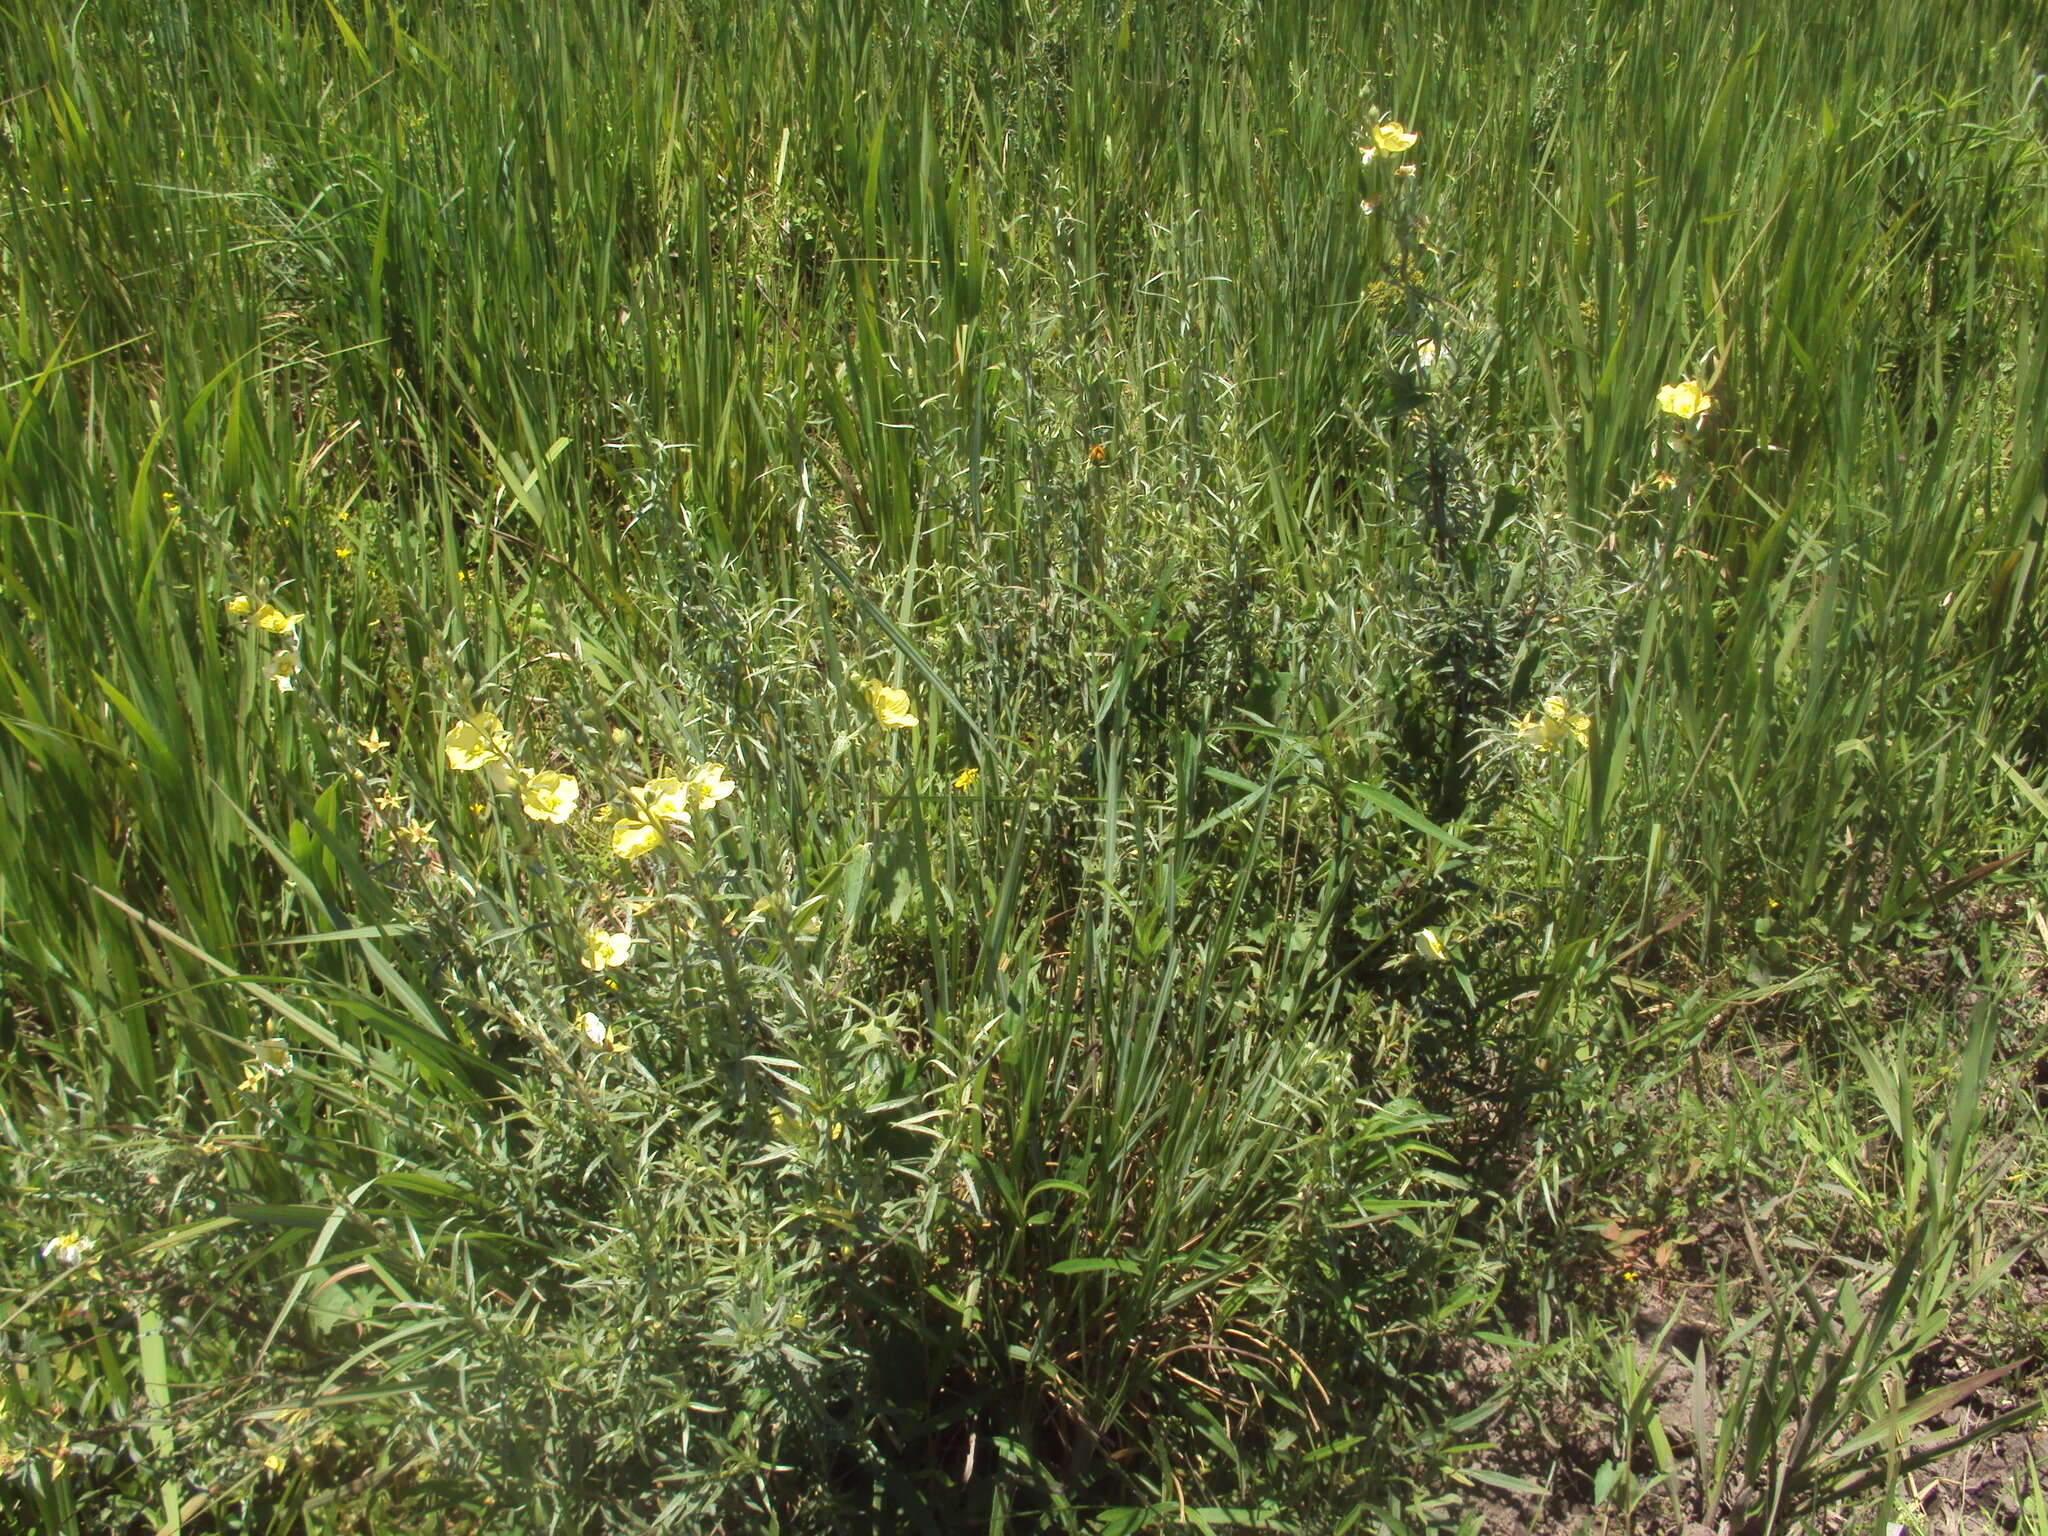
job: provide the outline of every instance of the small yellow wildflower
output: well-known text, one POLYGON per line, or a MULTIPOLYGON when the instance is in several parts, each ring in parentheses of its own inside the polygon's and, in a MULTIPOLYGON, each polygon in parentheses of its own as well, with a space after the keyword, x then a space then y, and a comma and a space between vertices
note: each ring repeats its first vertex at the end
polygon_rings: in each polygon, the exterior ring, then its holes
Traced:
POLYGON ((1404 162, 1397 167, 1396 176, 1402 178, 1414 178, 1418 173, 1418 168, 1414 162, 1404 162))
POLYGON ((1369 164, 1379 154, 1397 155, 1407 151, 1417 142, 1419 135, 1396 120, 1389 119, 1375 126, 1371 133, 1371 143, 1360 150, 1362 161, 1369 164))
POLYGON ((65 1232, 49 1240, 41 1248, 42 1256, 65 1268, 74 1268, 85 1262, 94 1244, 94 1239, 74 1229, 65 1232))
POLYGON ((592 929, 585 932, 582 964, 585 969, 598 972, 623 966, 629 962, 634 941, 630 933, 592 929))
POLYGON ((971 765, 962 769, 952 780, 953 787, 958 791, 964 792, 973 789, 980 778, 980 769, 976 766, 971 765))
POLYGON ((688 807, 693 813, 708 809, 735 793, 738 787, 721 764, 706 761, 694 768, 685 783, 688 807))
POLYGON ((1658 408, 1667 414, 1697 423, 1713 408, 1714 400, 1695 380, 1687 379, 1661 387, 1656 396, 1658 408))
POLYGON ((883 683, 878 679, 869 678, 860 682, 867 701, 877 720, 886 729, 907 729, 917 727, 920 718, 913 712, 908 692, 883 683))
POLYGON ((1448 360, 1447 353, 1443 352, 1434 340, 1425 337, 1415 343, 1415 357, 1417 368, 1424 370, 1432 368, 1440 360, 1448 360))
POLYGON ((1557 727, 1557 739, 1561 740, 1567 733, 1582 749, 1589 746, 1591 721, 1587 715, 1573 710, 1562 696, 1551 696, 1545 700, 1543 707, 1546 724, 1557 727))
POLYGON ((1428 964, 1440 964, 1448 960, 1448 950, 1439 935, 1432 928, 1423 928, 1414 935, 1413 948, 1417 958, 1428 964))
POLYGON ((510 761, 510 739, 496 714, 483 711, 472 721, 459 721, 447 729, 442 743, 449 767, 459 771, 468 771, 510 761))
POLYGON ((280 1474, 286 1469, 287 1459, 282 1453, 273 1452, 266 1455, 263 1460, 264 1467, 273 1474, 280 1474))
POLYGON ((400 809, 404 802, 400 796, 387 791, 377 795, 372 803, 376 809, 383 811, 390 811, 400 809))
POLYGON ((1561 746, 1568 739, 1573 740, 1583 749, 1590 744, 1591 717, 1572 709, 1563 696, 1553 695, 1544 701, 1540 715, 1525 715, 1514 723, 1512 728, 1521 743, 1539 753, 1547 752, 1561 746))
POLYGON ((296 651, 280 651, 264 666, 263 679, 273 684, 280 693, 293 691, 295 679, 300 669, 300 659, 296 651))
POLYGON ((553 771, 543 771, 528 775, 520 789, 522 809, 529 819, 560 825, 566 822, 574 812, 580 795, 580 785, 576 779, 553 771))
POLYGON ((634 795, 648 817, 670 822, 686 822, 692 807, 689 787, 683 780, 673 777, 658 777, 646 781, 634 795))
POLYGON ((226 599, 224 604, 226 613, 233 618, 244 618, 253 611, 254 605, 251 599, 246 595, 238 593, 226 599))
POLYGON ((268 633, 279 635, 288 635, 294 633, 298 624, 306 617, 305 612, 289 613, 266 601, 255 609, 252 620, 256 626, 268 633))
POLYGON ((613 853, 621 859, 635 859, 658 847, 664 840, 661 830, 651 822, 637 817, 620 819, 611 830, 610 842, 613 853))
POLYGON ((396 829, 395 835, 417 846, 432 842, 433 822, 412 821, 396 829))
POLYGON ((273 1037, 253 1043, 251 1058, 240 1085, 240 1092, 250 1094, 265 1088, 268 1078, 288 1076, 295 1064, 286 1040, 273 1037))
POLYGON ((578 1020, 579 1034, 588 1046, 609 1054, 623 1053, 631 1049, 624 1038, 617 1032, 609 1028, 596 1013, 585 1011, 578 1020))
POLYGON ((391 744, 389 740, 382 738, 374 729, 367 734, 357 738, 357 744, 361 750, 370 755, 378 755, 388 749, 391 744))
POLYGON ((337 545, 334 550, 335 557, 342 560, 350 558, 354 552, 353 548, 345 543, 337 545))

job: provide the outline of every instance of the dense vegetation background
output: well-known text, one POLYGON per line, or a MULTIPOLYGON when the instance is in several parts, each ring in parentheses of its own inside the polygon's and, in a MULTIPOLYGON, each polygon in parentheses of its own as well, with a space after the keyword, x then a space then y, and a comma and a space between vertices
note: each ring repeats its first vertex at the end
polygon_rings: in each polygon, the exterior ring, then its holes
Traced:
POLYGON ((1179 0, 777 0, 768 4, 349 0, 0 3, 0 1117, 9 1193, 0 1212, 0 1521, 47 1531, 1266 1531, 2048 1529, 2025 1420, 2042 1378, 2048 670, 2042 664, 2048 475, 2048 86, 2036 7, 1946 0, 1550 0, 1316 7, 1179 0))

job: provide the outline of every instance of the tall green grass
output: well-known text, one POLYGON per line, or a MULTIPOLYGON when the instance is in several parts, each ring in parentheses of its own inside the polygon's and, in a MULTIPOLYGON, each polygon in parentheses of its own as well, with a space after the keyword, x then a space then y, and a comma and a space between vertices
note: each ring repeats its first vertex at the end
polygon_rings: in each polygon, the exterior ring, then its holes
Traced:
POLYGON ((1552 1391, 1600 1420, 1613 1456, 1553 1446, 1550 1494, 1590 1517, 1788 1529, 1831 1501, 1875 1510, 1926 1448, 1905 1409, 1962 1323, 2025 1353, 2006 1272, 2033 1240, 1986 1172, 2041 1144, 2018 1074, 2047 777, 2040 551, 2048 515, 2048 90, 2030 9, 1914 3, 1854 20, 1769 0, 1312 8, 1192 4, 321 5, 1 5, 0 919, 9 1205, 4 1507, 31 1528, 90 1529, 1450 1529, 1537 1485, 1499 1442, 1552 1391), (1673 1448, 1627 1319, 1643 1247, 1667 1292, 1713 1285, 1727 1346, 1693 1355, 1697 1430, 1673 1448), (575 775, 583 805, 557 827, 443 756, 445 729, 485 709, 504 718, 522 763, 575 775), (683 841, 627 863, 607 843, 643 780, 710 759, 740 786, 683 841), (1798 1264, 1693 1238, 1717 1208, 1753 1196, 1781 1210, 1798 1264), (1796 1121, 1844 1168, 1888 1169, 1834 1222, 1814 1167, 1756 1128, 1796 1121), (579 961, 589 927, 632 931, 633 962, 600 974, 579 961), (1412 175, 1359 147, 1390 116, 1417 129, 1412 175), (1659 415, 1658 387, 1690 376, 1715 397, 1697 425, 1659 415), (905 688, 920 723, 889 730, 865 702, 867 678, 905 688), (239 619, 235 596, 303 615, 295 643, 239 619), (1954 1105, 1930 1183, 1920 1105, 1954 1105), (1589 724, 1535 746, 1548 697, 1589 724), (94 1240, 76 1268, 40 1252, 69 1230, 94 1240), (1756 1082, 1790 1048, 1806 1074, 1756 1082))

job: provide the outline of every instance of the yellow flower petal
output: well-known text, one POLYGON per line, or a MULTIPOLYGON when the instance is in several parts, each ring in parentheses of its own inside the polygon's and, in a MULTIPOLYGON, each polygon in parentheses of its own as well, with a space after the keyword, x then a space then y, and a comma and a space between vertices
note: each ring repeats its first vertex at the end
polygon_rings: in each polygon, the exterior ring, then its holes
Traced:
POLYGON ((1656 396, 1659 409, 1672 416, 1697 422, 1711 410, 1714 404, 1713 397, 1704 391, 1696 381, 1688 379, 1661 387, 1656 396))
POLYGON ((683 780, 672 777, 658 777, 647 781, 636 793, 635 797, 647 816, 670 822, 686 821, 692 806, 688 787, 683 780))
POLYGON ((252 621, 257 627, 269 633, 281 635, 293 633, 300 622, 306 617, 305 613, 288 613, 266 601, 255 610, 252 621))
POLYGON ((553 771, 543 771, 527 776, 520 790, 522 809, 529 819, 558 825, 566 822, 575 811, 580 794, 580 785, 576 779, 553 771))
POLYGON ((630 960, 634 940, 629 933, 592 929, 585 932, 582 962, 584 969, 598 972, 623 966, 630 960))
POLYGON ((737 785, 727 774, 723 766, 707 761, 694 768, 684 785, 689 808, 693 812, 706 810, 737 792, 737 785))
POLYGON ((958 791, 972 790, 981 776, 978 766, 970 765, 959 772, 952 781, 953 787, 958 791))
POLYGON ((1411 148, 1418 140, 1419 134, 1410 130, 1397 120, 1390 119, 1377 125, 1372 131, 1373 148, 1379 152, 1389 154, 1399 154, 1411 148))
POLYGON ((509 762, 509 739, 496 715, 486 712, 480 714, 472 721, 460 721, 449 727, 442 740, 448 766, 459 771, 477 770, 491 764, 509 762))
POLYGON ((866 699, 878 722, 886 729, 909 729, 919 725, 919 718, 912 709, 909 696, 906 691, 887 685, 876 679, 865 679, 860 683, 866 699))
POLYGON ((662 832, 654 824, 639 818, 623 818, 615 823, 611 831, 610 842, 612 850, 617 857, 624 859, 635 859, 659 846, 664 840, 662 832))

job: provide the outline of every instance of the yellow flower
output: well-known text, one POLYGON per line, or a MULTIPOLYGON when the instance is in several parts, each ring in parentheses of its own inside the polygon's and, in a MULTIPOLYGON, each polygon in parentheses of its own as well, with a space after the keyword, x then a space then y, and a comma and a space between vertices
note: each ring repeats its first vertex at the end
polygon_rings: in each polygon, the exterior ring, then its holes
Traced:
POLYGON ((400 796, 386 791, 376 796, 373 803, 377 809, 385 811, 395 810, 401 808, 404 802, 400 796))
POLYGON ((65 1232, 47 1241, 41 1249, 42 1256, 66 1268, 75 1268, 84 1262, 94 1244, 93 1239, 74 1229, 65 1232))
POLYGON ((1448 959, 1448 951, 1439 935, 1431 927, 1417 931, 1413 941, 1414 952, 1419 959, 1428 964, 1440 964, 1448 959))
POLYGON ((236 593, 225 600, 225 611, 231 618, 243 618, 252 612, 254 604, 248 596, 236 593))
POLYGON ((354 551, 351 546, 344 543, 336 546, 334 552, 336 558, 345 560, 351 557, 354 551))
POLYGON ((469 771, 510 761, 510 740, 496 714, 483 711, 472 721, 459 721, 447 730, 443 743, 446 759, 451 769, 469 771))
POLYGON ((1443 352, 1435 341, 1426 337, 1415 343, 1415 356, 1417 367, 1423 370, 1431 369, 1439 360, 1447 360, 1447 353, 1443 352))
POLYGON ((869 678, 860 682, 867 701, 877 720, 886 729, 907 729, 916 727, 920 721, 912 709, 909 696, 906 691, 884 684, 878 679, 869 678))
POLYGON ((1573 740, 1583 749, 1590 744, 1590 717, 1574 710, 1562 696, 1553 695, 1545 699, 1539 716, 1524 715, 1512 727, 1521 743, 1541 754, 1561 746, 1568 739, 1573 740))
POLYGON ((612 850, 617 857, 630 860, 640 857, 664 842, 662 831, 650 821, 635 817, 621 819, 612 827, 610 841, 612 850))
POLYGON ((266 1455, 263 1460, 264 1467, 273 1474, 280 1474, 285 1470, 287 1463, 286 1457, 282 1454, 277 1452, 273 1452, 266 1455))
POLYGON ((1562 696, 1551 696, 1545 700, 1543 707, 1546 727, 1553 729, 1554 740, 1561 741, 1566 734, 1572 737, 1582 749, 1589 745, 1591 720, 1588 716, 1571 709, 1568 702, 1562 696))
POLYGON ((416 846, 420 846, 432 841, 433 823, 413 821, 396 829, 395 835, 408 841, 416 846))
POLYGON ((262 1091, 268 1086, 268 1078, 286 1076, 294 1069, 294 1063, 286 1040, 275 1037, 253 1043, 251 1058, 239 1086, 239 1091, 247 1096, 262 1091))
POLYGON ((283 635, 292 634, 300 622, 306 617, 305 613, 288 613, 266 601, 255 610, 252 621, 257 627, 271 634, 283 635))
POLYGON ((707 810, 736 792, 737 786, 720 763, 705 762, 693 769, 685 784, 688 807, 691 812, 707 810))
POLYGON ((292 691, 295 685, 294 680, 300 669, 299 655, 294 651, 283 651, 276 654, 264 668, 263 675, 265 680, 272 683, 280 693, 292 691))
POLYGON ((382 737, 374 729, 369 733, 356 739, 358 745, 366 754, 377 755, 388 749, 390 742, 382 737))
POLYGON ((575 810, 580 794, 580 785, 576 779, 553 771, 542 771, 528 776, 520 788, 522 808, 527 818, 559 825, 566 822, 575 810))
POLYGON ((979 767, 970 765, 959 772, 952 781, 953 787, 958 791, 964 792, 973 789, 980 777, 979 767))
POLYGON ((585 932, 582 964, 585 969, 598 972, 623 966, 629 962, 634 941, 629 933, 592 929, 585 932))
POLYGON ((1397 120, 1390 119, 1379 124, 1373 129, 1371 151, 1364 157, 1369 160, 1374 152, 1392 155, 1405 152, 1418 141, 1419 134, 1409 130, 1397 120))
POLYGON ((1656 396, 1658 406, 1664 413, 1698 423, 1714 406, 1713 397, 1705 392, 1695 380, 1687 379, 1661 387, 1656 396))
POLYGON ((691 797, 688 786, 683 780, 672 777, 659 777, 649 780, 636 792, 635 797, 648 817, 670 822, 682 822, 687 820, 691 809, 691 797))
POLYGON ((587 1045, 597 1050, 613 1054, 626 1052, 631 1048, 620 1034, 610 1029, 596 1013, 585 1011, 578 1020, 579 1034, 587 1045))

